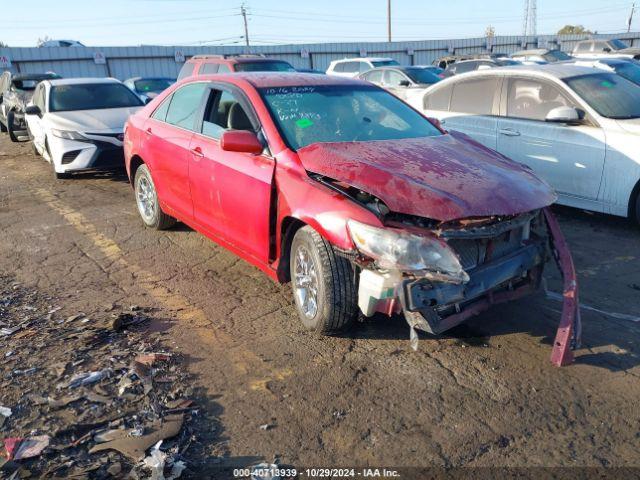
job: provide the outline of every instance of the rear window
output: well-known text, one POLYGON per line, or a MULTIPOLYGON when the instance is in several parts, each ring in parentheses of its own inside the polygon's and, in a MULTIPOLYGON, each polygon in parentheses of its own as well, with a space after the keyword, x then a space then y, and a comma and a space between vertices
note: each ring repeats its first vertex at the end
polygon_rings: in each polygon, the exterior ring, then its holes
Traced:
POLYGON ((209 74, 213 74, 218 73, 219 69, 219 64, 217 63, 205 63, 200 66, 199 73, 198 71, 199 75, 209 74))
POLYGON ((97 83, 95 84, 59 85, 51 87, 50 100, 50 111, 54 112, 59 111, 69 111, 103 109, 133 107, 141 106, 142 102, 137 95, 124 85, 119 83, 97 83))
POLYGON ((566 53, 559 50, 551 50, 543 55, 543 57, 546 61, 550 62, 561 61, 571 60, 572 57, 566 53))
POLYGON ((397 61, 393 60, 385 60, 383 61, 372 61, 371 64, 375 67, 391 66, 395 66, 400 65, 397 61))
POLYGON ((258 62, 245 62, 239 63, 235 65, 235 71, 238 72, 267 71, 292 72, 296 70, 288 63, 283 61, 260 61, 258 62))
POLYGON ((183 65, 183 66, 180 71, 177 78, 178 81, 188 77, 192 75, 194 70, 195 64, 196 63, 188 62, 183 65))
POLYGON ((451 97, 452 90, 453 86, 449 85, 441 88, 438 88, 426 95, 424 101, 424 108, 428 110, 447 111, 449 110, 449 105, 451 97))

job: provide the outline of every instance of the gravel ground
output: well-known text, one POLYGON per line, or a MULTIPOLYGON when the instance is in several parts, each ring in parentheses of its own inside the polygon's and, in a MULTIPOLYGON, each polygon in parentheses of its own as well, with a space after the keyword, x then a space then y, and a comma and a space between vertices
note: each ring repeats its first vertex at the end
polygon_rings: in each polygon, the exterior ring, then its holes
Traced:
MULTIPOLYGON (((105 305, 139 305, 153 310, 150 330, 162 333, 165 345, 182 356, 194 388, 201 392, 200 444, 199 479, 220 466, 239 467, 274 460, 300 468, 313 466, 442 467, 640 467, 639 353, 640 323, 608 316, 609 312, 640 316, 640 230, 622 219, 562 208, 556 210, 577 264, 583 302, 601 311, 583 310, 583 345, 573 366, 558 369, 550 364, 551 343, 559 320, 560 304, 541 293, 516 302, 496 307, 440 338, 421 335, 419 352, 410 350, 405 320, 378 316, 358 324, 344 336, 319 338, 303 330, 293 309, 290 287, 275 284, 256 269, 182 224, 161 233, 142 228, 127 179, 119 174, 85 174, 57 182, 48 163, 33 155, 29 144, 13 144, 3 137, 0 141, 0 272, 48 297, 61 300, 66 312, 89 312, 105 305)), ((559 290, 559 275, 552 265, 546 273, 551 290, 559 290)))

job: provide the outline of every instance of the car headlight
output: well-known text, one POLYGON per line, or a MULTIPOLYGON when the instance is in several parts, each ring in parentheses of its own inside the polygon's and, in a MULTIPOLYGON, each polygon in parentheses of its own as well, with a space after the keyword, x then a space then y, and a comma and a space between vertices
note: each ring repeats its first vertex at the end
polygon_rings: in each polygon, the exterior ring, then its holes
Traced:
POLYGON ((434 237, 422 236, 394 229, 374 227, 354 220, 349 220, 347 224, 349 233, 357 249, 365 255, 374 259, 379 267, 383 269, 407 271, 413 272, 426 271, 437 273, 453 281, 464 283, 469 280, 469 276, 463 269, 457 256, 449 246, 443 241, 434 237))
POLYGON ((51 134, 57 137, 70 140, 85 141, 90 140, 84 136, 80 133, 75 131, 68 131, 55 129, 51 129, 51 134))

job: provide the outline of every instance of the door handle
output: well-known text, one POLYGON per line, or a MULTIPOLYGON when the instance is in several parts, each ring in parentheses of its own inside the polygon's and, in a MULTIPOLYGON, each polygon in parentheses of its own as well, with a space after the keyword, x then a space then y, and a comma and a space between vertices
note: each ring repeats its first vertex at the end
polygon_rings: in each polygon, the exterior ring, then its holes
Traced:
POLYGON ((152 132, 151 128, 147 128, 145 131, 145 132, 147 135, 151 135, 152 133, 152 132))
POLYGON ((191 152, 194 156, 199 157, 204 157, 204 153, 202 151, 200 147, 196 147, 192 149, 191 148, 191 152))
POLYGON ((520 132, 510 128, 499 129, 499 133, 506 136, 520 136, 521 134, 520 132))

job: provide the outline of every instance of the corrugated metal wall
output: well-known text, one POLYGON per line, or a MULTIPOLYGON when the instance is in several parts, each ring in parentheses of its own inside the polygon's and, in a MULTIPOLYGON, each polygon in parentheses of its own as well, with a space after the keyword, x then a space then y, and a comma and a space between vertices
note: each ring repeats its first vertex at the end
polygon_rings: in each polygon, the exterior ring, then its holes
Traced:
POLYGON ((543 35, 534 37, 508 36, 494 37, 489 45, 487 38, 480 38, 399 42, 333 43, 245 47, 236 46, 220 47, 202 47, 186 46, 182 47, 158 46, 123 47, 90 47, 0 48, 0 56, 7 56, 11 62, 11 70, 15 72, 31 72, 54 71, 66 77, 112 76, 123 80, 135 76, 176 76, 182 64, 175 61, 175 52, 180 51, 187 57, 198 54, 212 54, 257 53, 287 61, 297 68, 313 68, 325 71, 331 60, 362 55, 391 57, 403 64, 429 64, 438 57, 451 53, 472 53, 486 51, 488 46, 495 52, 511 53, 525 48, 558 47, 570 53, 577 41, 587 38, 620 38, 632 46, 640 46, 640 32, 592 36, 578 35, 563 36, 543 35), (106 64, 96 64, 93 57, 95 52, 100 52, 106 56, 106 64))

